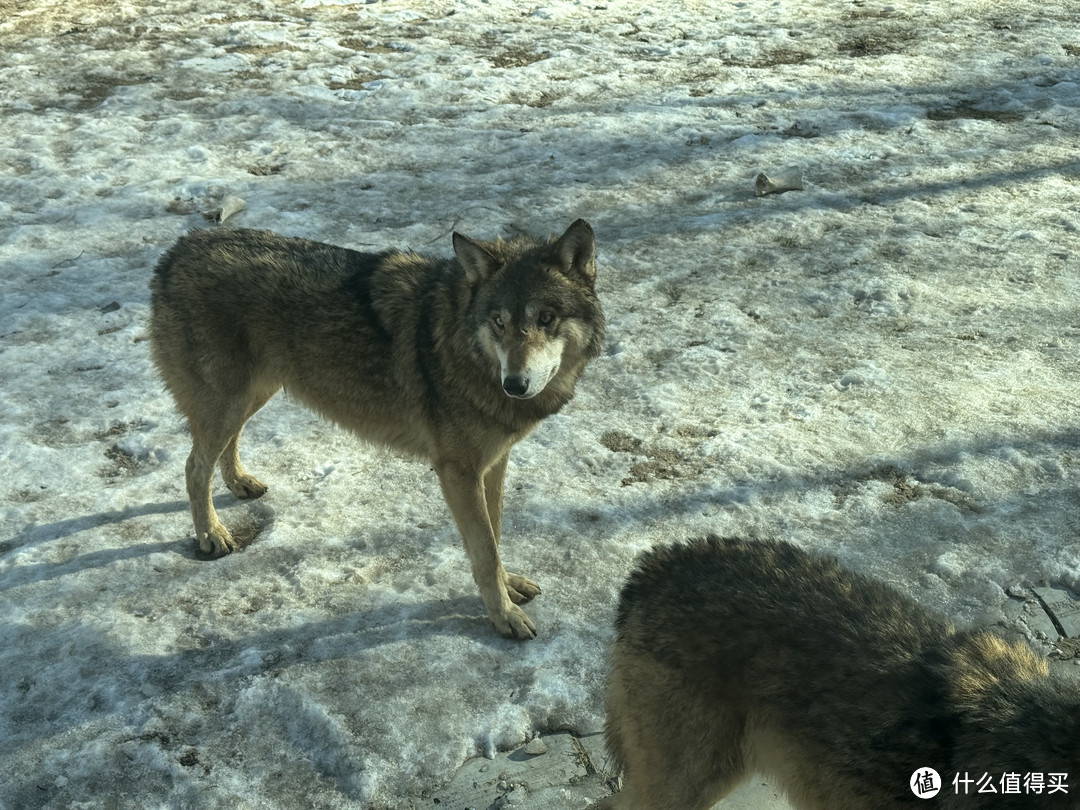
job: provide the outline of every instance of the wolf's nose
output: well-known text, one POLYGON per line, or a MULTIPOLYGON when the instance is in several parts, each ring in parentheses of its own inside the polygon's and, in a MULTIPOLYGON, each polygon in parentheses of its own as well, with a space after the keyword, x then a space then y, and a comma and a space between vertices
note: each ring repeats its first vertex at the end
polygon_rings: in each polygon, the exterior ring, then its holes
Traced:
POLYGON ((521 397, 527 392, 529 385, 528 378, 516 376, 506 377, 503 381, 503 388, 506 394, 516 397, 521 397))

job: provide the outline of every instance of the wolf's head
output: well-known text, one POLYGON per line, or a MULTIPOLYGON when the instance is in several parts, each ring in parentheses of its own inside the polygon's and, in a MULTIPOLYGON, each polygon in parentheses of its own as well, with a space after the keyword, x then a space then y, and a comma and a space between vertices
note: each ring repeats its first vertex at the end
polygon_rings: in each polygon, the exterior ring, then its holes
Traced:
POLYGON ((482 353, 498 363, 502 388, 508 396, 528 400, 543 392, 556 377, 566 376, 570 389, 586 362, 600 352, 603 338, 604 319, 594 291, 595 273, 595 239, 590 225, 579 218, 561 237, 544 242, 526 238, 481 243, 454 232, 453 247, 473 293, 470 307, 482 353))

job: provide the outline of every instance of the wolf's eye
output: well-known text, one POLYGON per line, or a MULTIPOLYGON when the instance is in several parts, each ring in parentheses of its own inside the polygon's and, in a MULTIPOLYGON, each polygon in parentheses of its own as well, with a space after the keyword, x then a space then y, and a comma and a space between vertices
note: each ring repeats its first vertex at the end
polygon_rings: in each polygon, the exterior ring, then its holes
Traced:
POLYGON ((496 328, 500 330, 504 329, 504 323, 503 318, 499 315, 493 315, 493 322, 496 328))
POLYGON ((550 326, 555 320, 555 314, 549 311, 544 311, 539 314, 537 323, 543 327, 550 326))

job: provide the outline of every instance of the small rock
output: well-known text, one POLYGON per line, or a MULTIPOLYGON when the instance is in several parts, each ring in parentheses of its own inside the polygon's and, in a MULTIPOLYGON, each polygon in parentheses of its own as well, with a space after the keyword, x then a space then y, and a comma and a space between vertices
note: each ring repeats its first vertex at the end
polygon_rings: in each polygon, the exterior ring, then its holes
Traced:
POLYGON ((534 756, 545 754, 549 751, 546 744, 541 738, 537 737, 527 743, 524 748, 525 753, 534 756))
POLYGON ((214 206, 204 210, 202 215, 204 219, 219 225, 237 213, 246 209, 246 201, 232 194, 224 193, 219 190, 215 190, 207 194, 203 201, 204 206, 214 206))
POLYGON ((804 188, 801 168, 797 166, 791 166, 771 176, 760 172, 755 181, 756 195, 760 197, 770 194, 779 193, 791 190, 800 190, 804 188))
POLYGON ((795 121, 784 133, 787 137, 814 138, 819 137, 820 133, 819 127, 815 124, 809 122, 799 121, 795 121))
POLYGON ((220 224, 235 214, 246 209, 246 201, 233 195, 226 195, 222 201, 221 207, 217 221, 220 224))

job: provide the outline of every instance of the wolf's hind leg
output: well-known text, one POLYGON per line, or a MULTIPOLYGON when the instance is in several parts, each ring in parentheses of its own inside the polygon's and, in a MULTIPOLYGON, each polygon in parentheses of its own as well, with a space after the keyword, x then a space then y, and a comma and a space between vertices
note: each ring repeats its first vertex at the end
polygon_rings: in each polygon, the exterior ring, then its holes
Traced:
MULTIPOLYGON (((500 457, 486 472, 484 478, 484 488, 487 513, 496 545, 500 543, 502 519, 504 484, 508 458, 508 452, 500 457)), ((521 575, 504 572, 504 581, 508 596, 514 604, 524 604, 542 592, 536 583, 521 575)))
POLYGON ((240 427, 229 440, 219 460, 221 473, 226 486, 237 498, 244 499, 260 498, 268 489, 267 485, 247 471, 239 458, 238 445, 244 423, 277 392, 272 391, 263 395, 252 396, 240 427))

